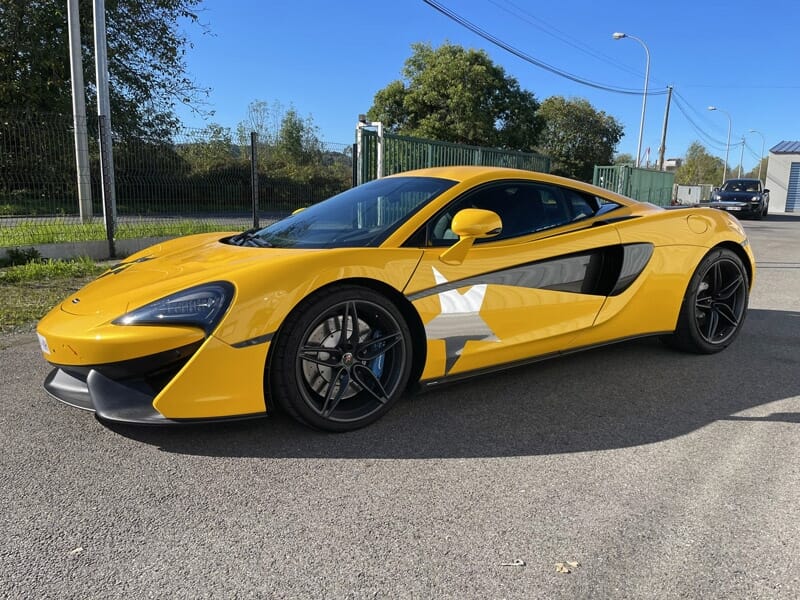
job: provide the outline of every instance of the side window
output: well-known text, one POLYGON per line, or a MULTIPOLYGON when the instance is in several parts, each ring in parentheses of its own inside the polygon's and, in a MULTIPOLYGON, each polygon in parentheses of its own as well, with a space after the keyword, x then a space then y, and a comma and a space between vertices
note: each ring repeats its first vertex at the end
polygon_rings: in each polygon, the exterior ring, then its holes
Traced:
POLYGON ((426 239, 429 246, 450 246, 459 238, 450 227, 455 214, 465 208, 476 208, 493 211, 500 217, 503 224, 502 232, 494 237, 477 240, 478 244, 518 237, 576 222, 619 207, 619 205, 579 191, 548 184, 520 181, 508 181, 497 184, 491 184, 462 196, 431 219, 425 227, 412 236, 407 243, 416 246, 424 245, 426 239))
POLYGON ((553 186, 538 186, 543 206, 543 215, 540 230, 564 225, 572 220, 571 213, 565 192, 569 191, 553 186))
POLYGON ((451 245, 458 238, 450 227, 453 218, 457 212, 465 208, 475 208, 494 211, 501 219, 504 227, 499 235, 476 241, 482 243, 517 237, 564 224, 571 220, 571 213, 559 189, 548 185, 519 181, 510 181, 483 187, 457 200, 446 209, 433 218, 428 226, 428 238, 430 245, 437 246, 451 245))
POLYGON ((594 216, 598 211, 598 209, 602 202, 599 198, 566 188, 565 193, 571 212, 571 221, 577 221, 594 216))

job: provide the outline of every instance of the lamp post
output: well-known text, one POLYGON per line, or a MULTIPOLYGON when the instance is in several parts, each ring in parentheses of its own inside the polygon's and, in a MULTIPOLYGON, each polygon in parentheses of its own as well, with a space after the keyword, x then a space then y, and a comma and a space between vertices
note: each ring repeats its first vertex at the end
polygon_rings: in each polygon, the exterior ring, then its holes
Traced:
POLYGON ((616 40, 627 38, 632 39, 640 43, 644 49, 646 54, 646 66, 642 104, 639 134, 637 146, 637 151, 635 165, 638 169, 640 165, 640 160, 644 126, 648 88, 650 61, 650 54, 647 46, 644 41, 637 37, 632 35, 620 32, 616 32, 611 36, 616 40))
POLYGON ((741 140, 740 161, 737 174, 737 178, 742 178, 743 160, 744 150, 746 141, 745 140, 745 136, 743 133, 741 140))
POLYGON ((758 179, 761 180, 762 167, 764 151, 765 147, 765 138, 763 134, 759 131, 754 129, 750 129, 749 132, 752 133, 757 133, 761 137, 762 141, 762 145, 761 152, 759 156, 759 166, 758 179))
POLYGON ((708 109, 710 111, 718 111, 723 113, 727 116, 728 120, 728 127, 725 159, 722 180, 723 185, 727 174, 727 170, 729 153, 730 145, 730 137, 731 133, 732 121, 730 114, 726 111, 717 107, 713 106, 709 106, 708 109))

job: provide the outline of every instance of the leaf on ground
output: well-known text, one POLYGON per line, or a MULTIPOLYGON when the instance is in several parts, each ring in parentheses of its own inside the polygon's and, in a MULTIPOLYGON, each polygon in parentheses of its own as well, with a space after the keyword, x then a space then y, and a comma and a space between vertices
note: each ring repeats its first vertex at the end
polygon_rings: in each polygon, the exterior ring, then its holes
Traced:
POLYGON ((555 568, 556 572, 568 574, 582 565, 577 561, 567 561, 565 562, 561 562, 555 563, 555 568))

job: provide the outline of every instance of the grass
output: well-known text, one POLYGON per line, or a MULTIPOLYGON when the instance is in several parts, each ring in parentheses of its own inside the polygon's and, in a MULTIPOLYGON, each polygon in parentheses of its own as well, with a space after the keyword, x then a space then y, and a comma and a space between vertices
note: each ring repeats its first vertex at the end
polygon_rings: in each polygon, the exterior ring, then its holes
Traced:
POLYGON ((69 261, 34 261, 26 264, 0 269, 0 333, 5 334, 31 329, 36 321, 72 292, 76 291, 107 269, 107 265, 98 264, 86 257, 69 261))
MULTIPOLYGON (((50 221, 48 222, 23 222, 16 225, 0 228, 0 248, 7 247, 30 246, 44 244, 70 242, 101 241, 107 239, 103 222, 79 223, 50 221)), ((177 220, 173 221, 120 223, 117 227, 115 239, 135 239, 151 237, 173 237, 208 232, 237 230, 243 228, 238 224, 223 224, 207 221, 177 220)), ((245 218, 242 223, 245 227, 247 223, 245 218)))

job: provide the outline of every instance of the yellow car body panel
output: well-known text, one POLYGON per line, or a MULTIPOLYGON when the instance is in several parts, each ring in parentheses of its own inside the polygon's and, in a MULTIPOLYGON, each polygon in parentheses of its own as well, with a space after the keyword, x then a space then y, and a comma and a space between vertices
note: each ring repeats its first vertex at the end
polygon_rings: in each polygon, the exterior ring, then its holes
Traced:
POLYGON ((182 370, 158 395, 153 402, 154 408, 168 419, 197 419, 220 418, 257 414, 266 412, 263 379, 252 375, 263 372, 268 345, 257 345, 235 348, 212 336, 205 341, 202 351, 195 353, 182 370))
MULTIPOLYGON (((494 364, 513 363, 532 356, 552 353, 567 344, 583 329, 592 326, 606 296, 572 293, 524 286, 525 271, 515 274, 511 271, 507 285, 476 283, 415 300, 414 305, 426 326, 429 362, 422 376, 423 381, 485 368, 494 364), (441 338, 450 336, 477 307, 479 319, 471 319, 477 326, 476 333, 461 332, 460 335, 484 336, 484 340, 466 340, 463 347, 454 347, 449 358, 455 362, 450 369, 446 367, 448 352, 441 338), (464 299, 475 293, 479 294, 472 306, 464 299)), ((453 281, 487 279, 492 273, 507 272, 520 264, 534 264, 554 256, 572 255, 599 246, 617 245, 621 242, 614 228, 596 228, 587 232, 583 230, 552 237, 550 232, 543 232, 504 243, 475 245, 460 265, 447 265, 440 260, 443 248, 426 249, 422 260, 406 291, 410 295, 453 281)))
POLYGON ((48 350, 44 357, 53 364, 72 366, 104 364, 136 359, 140 357, 159 353, 202 342, 204 335, 202 331, 194 327, 176 326, 171 327, 151 326, 141 326, 135 332, 129 327, 123 327, 109 324, 108 320, 98 320, 97 315, 67 315, 60 307, 56 307, 40 321, 37 330, 46 341, 48 350))

